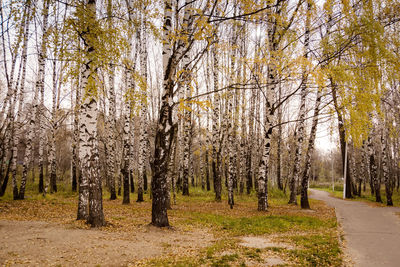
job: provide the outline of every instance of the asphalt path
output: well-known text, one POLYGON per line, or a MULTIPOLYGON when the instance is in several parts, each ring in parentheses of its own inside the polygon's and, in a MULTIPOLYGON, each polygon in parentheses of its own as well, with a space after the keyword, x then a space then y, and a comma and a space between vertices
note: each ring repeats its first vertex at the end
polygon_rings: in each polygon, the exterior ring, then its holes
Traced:
POLYGON ((400 267, 400 213, 400 208, 388 207, 375 207, 362 202, 356 201, 344 200, 330 196, 328 192, 312 189, 310 189, 310 197, 316 199, 324 201, 329 205, 335 208, 337 219, 343 229, 347 253, 351 258, 355 265, 365 267, 371 266, 375 267, 380 266, 389 266, 400 267))

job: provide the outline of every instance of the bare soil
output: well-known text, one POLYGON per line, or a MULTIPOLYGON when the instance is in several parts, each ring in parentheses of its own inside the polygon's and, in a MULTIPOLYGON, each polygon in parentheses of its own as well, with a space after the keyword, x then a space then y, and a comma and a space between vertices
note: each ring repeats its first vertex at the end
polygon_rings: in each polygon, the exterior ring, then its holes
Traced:
POLYGON ((189 254, 194 253, 199 249, 210 245, 214 239, 212 234, 200 229, 193 229, 189 232, 177 229, 161 229, 147 225, 139 228, 134 232, 107 232, 100 230, 94 230, 76 229, 72 226, 36 221, 20 221, 0 220, 0 266, 107 266, 131 266, 139 264, 140 260, 168 254, 189 254))
POLYGON ((241 237, 242 242, 238 244, 245 247, 246 247, 262 249, 267 248, 275 247, 280 248, 293 249, 293 246, 290 245, 285 243, 279 242, 274 242, 269 238, 251 236, 241 237))

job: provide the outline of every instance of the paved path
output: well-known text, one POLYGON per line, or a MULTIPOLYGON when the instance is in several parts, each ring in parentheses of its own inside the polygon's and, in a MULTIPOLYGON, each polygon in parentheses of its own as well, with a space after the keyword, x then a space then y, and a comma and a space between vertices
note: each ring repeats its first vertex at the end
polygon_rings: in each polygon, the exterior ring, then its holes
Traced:
POLYGON ((329 205, 335 207, 337 217, 343 229, 348 253, 354 262, 356 266, 360 266, 364 267, 371 266, 375 267, 382 266, 400 266, 400 217, 394 213, 400 212, 400 208, 378 207, 372 207, 363 202, 347 201, 329 196, 328 192, 310 189, 311 194, 311 198, 325 201, 329 205))

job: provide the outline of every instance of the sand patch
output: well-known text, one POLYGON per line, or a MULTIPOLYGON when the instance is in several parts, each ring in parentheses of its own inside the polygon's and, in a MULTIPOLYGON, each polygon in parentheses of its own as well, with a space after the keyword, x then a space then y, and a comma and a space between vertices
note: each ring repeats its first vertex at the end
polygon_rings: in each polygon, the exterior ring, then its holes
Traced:
POLYGON ((256 248, 261 249, 273 247, 289 249, 293 249, 293 246, 290 245, 285 243, 279 242, 274 242, 267 238, 250 236, 245 237, 241 238, 242 242, 238 244, 245 247, 254 248, 256 248))

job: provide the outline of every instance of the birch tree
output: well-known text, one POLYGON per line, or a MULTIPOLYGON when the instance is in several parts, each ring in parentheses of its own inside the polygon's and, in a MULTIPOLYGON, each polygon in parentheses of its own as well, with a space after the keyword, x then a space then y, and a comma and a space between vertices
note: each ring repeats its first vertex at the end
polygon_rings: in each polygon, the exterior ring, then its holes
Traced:
MULTIPOLYGON (((111 62, 109 68, 109 81, 108 79, 109 87, 108 93, 109 97, 109 113, 107 121, 108 128, 107 155, 107 177, 109 185, 110 195, 110 200, 116 199, 115 178, 115 155, 116 151, 115 147, 115 143, 116 113, 116 108, 115 85, 115 62, 111 62)), ((108 31, 112 33, 113 21, 112 16, 113 4, 113 0, 108 0, 107 3, 108 27, 108 31)), ((109 41, 113 43, 113 34, 109 34, 109 41)))
POLYGON ((98 56, 96 52, 96 30, 99 30, 96 15, 96 0, 89 0, 81 6, 78 6, 77 11, 78 22, 79 24, 78 33, 84 45, 84 49, 82 71, 82 87, 84 91, 83 103, 81 108, 80 127, 80 146, 79 151, 82 176, 80 185, 78 212, 78 219, 87 219, 87 222, 93 227, 99 227, 105 225, 103 210, 102 195, 102 189, 99 168, 98 141, 97 136, 97 100, 96 75, 96 56, 98 56))
POLYGON ((141 122, 140 134, 139 149, 139 155, 138 188, 138 193, 137 202, 143 202, 144 180, 147 184, 146 164, 148 156, 148 129, 147 110, 148 100, 147 89, 148 91, 147 82, 148 75, 147 72, 147 32, 147 27, 145 23, 145 19, 142 15, 142 24, 140 34, 141 40, 140 38, 141 47, 140 57, 141 83, 140 82, 142 95, 141 100, 140 118, 141 122))

